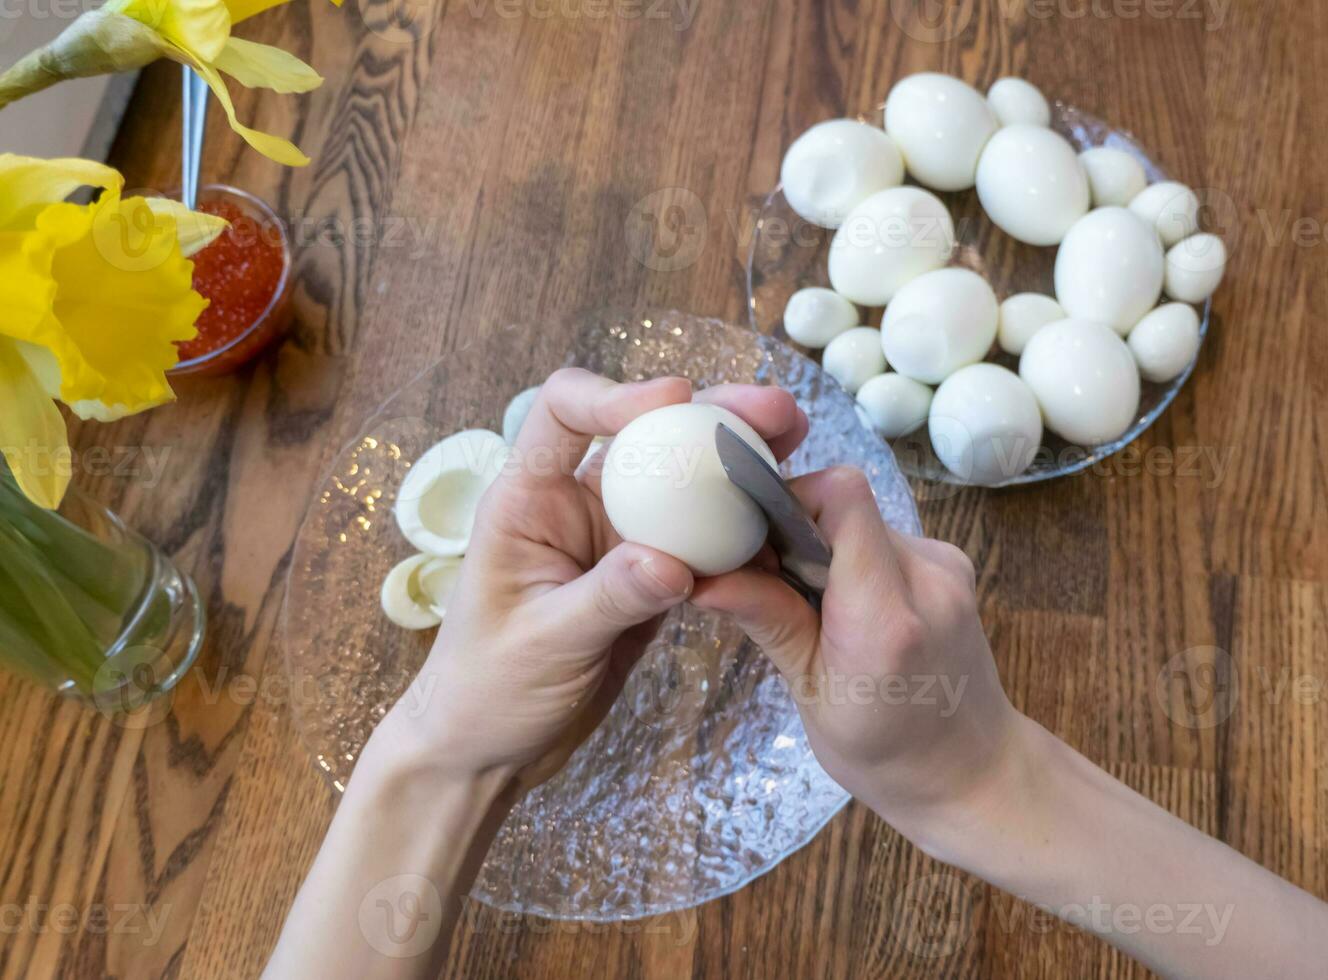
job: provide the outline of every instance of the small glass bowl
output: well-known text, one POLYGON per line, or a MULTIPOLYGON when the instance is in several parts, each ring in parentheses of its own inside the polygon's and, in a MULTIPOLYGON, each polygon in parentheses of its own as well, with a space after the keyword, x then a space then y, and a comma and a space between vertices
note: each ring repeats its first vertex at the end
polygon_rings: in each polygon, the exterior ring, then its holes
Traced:
MULTIPOLYGON (((247 363, 287 331, 293 318, 291 301, 292 259, 289 237, 283 223, 266 203, 248 192, 227 185, 214 184, 201 186, 198 191, 198 203, 225 199, 262 226, 265 234, 270 233, 278 238, 282 255, 282 271, 272 298, 262 313, 239 335, 220 347, 179 363, 167 372, 172 377, 187 375, 214 376, 230 373, 247 363)), ((173 196, 179 198, 178 190, 173 196)))

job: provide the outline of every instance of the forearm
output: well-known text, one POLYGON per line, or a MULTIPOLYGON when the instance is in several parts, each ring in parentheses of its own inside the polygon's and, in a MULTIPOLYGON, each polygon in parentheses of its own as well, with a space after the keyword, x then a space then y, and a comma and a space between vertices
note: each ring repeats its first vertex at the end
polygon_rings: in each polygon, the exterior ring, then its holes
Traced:
POLYGON ((1034 723, 1021 719, 1016 739, 1022 743, 1003 775, 1004 790, 918 837, 927 851, 1102 937, 1160 973, 1172 977, 1236 978, 1321 976, 1328 954, 1328 906, 1133 792, 1034 723))
POLYGON ((510 781, 504 774, 444 771, 386 722, 367 744, 317 857, 294 903, 265 975, 276 979, 351 976, 368 980, 436 977, 441 970, 463 898, 511 802, 507 798, 510 781))

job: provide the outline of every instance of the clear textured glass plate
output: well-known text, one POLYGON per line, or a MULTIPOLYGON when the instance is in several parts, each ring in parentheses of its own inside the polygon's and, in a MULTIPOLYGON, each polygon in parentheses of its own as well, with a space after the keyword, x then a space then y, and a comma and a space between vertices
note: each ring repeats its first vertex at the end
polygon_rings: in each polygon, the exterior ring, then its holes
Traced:
MULTIPOLYGON (((557 776, 523 800, 502 828, 474 885, 473 896, 503 909, 552 917, 605 921, 684 909, 735 890, 805 844, 846 803, 846 793, 818 767, 787 689, 759 651, 725 618, 684 607, 670 615, 607 719, 557 776)), ((298 727, 319 768, 341 790, 373 726, 399 697, 418 696, 406 687, 426 655, 434 632, 410 633, 388 623, 379 610, 377 587, 392 565, 412 551, 390 516, 394 495, 410 460, 453 431, 470 427, 498 428, 507 400, 562 365, 579 365, 623 381, 675 373, 703 386, 721 382, 769 383, 790 389, 811 419, 810 436, 784 469, 797 473, 850 462, 867 472, 886 521, 908 533, 921 531, 912 497, 888 447, 859 424, 854 402, 812 362, 777 340, 722 323, 670 311, 632 319, 602 312, 580 317, 570 350, 566 332, 529 327, 499 330, 434 365, 385 404, 337 459, 310 506, 295 547, 281 624, 298 727)))
MULTIPOLYGON (((778 186, 767 197, 757 217, 747 263, 746 276, 750 322, 755 330, 788 341, 782 326, 783 310, 793 291, 810 286, 829 286, 827 259, 833 232, 805 222, 792 211, 778 186)), ((939 193, 954 219, 958 246, 950 264, 970 268, 986 277, 1001 298, 1026 290, 1054 295, 1053 272, 1056 250, 1020 244, 996 227, 983 213, 974 190, 955 193, 939 193)), ((1030 468, 1000 485, 1007 486, 1037 482, 1082 471, 1132 443, 1166 409, 1194 370, 1193 361, 1178 378, 1163 384, 1142 382, 1138 418, 1118 440, 1091 448, 1070 443, 1048 432, 1030 468)), ((1055 103, 1052 112, 1052 126, 1080 150, 1098 146, 1112 146, 1130 153, 1142 163, 1151 183, 1168 176, 1131 135, 1064 103, 1055 103)), ((944 484, 963 482, 943 467, 932 450, 925 425, 920 430, 894 441, 893 448, 902 470, 909 475, 944 484)), ((988 360, 1017 371, 1018 359, 994 346, 988 360)), ((1200 312, 1201 346, 1209 328, 1211 302, 1206 302, 1200 312)), ((856 118, 879 126, 883 106, 856 118)), ((881 309, 873 309, 866 323, 879 327, 881 309)))

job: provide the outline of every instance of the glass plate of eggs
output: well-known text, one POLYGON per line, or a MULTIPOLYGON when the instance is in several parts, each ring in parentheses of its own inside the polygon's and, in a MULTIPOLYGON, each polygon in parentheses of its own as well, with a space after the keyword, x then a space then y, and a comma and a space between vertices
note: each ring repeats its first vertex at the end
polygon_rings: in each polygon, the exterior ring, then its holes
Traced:
MULTIPOLYGON (((755 330, 796 344, 791 332, 808 341, 805 331, 785 329, 785 311, 793 294, 816 287, 801 297, 820 306, 818 315, 828 315, 824 303, 839 304, 834 314, 872 331, 839 328, 822 352, 823 337, 797 347, 816 358, 850 390, 858 393, 860 417, 864 426, 872 429, 881 412, 916 416, 908 432, 885 430, 900 466, 909 476, 940 483, 1003 486, 1033 483, 1082 471, 1130 444, 1159 417, 1189 378, 1210 324, 1211 300, 1205 297, 1189 307, 1164 296, 1150 314, 1162 336, 1179 314, 1181 328, 1190 332, 1190 346, 1179 363, 1152 373, 1170 375, 1165 382, 1138 378, 1138 399, 1124 402, 1126 415, 1110 427, 1110 438, 1091 439, 1092 425, 1078 427, 1090 438, 1066 439, 1047 426, 1040 428, 1040 439, 1021 456, 1016 451, 998 452, 986 472, 968 456, 959 466, 946 453, 947 448, 965 442, 966 432, 956 433, 952 416, 962 419, 976 401, 994 402, 1013 415, 1035 413, 1028 423, 1037 432, 1036 403, 1027 400, 1027 386, 1019 384, 1020 354, 1038 327, 1067 315, 1056 302, 1057 229, 1049 234, 1030 220, 1020 201, 1002 211, 1000 201, 987 194, 985 209, 978 188, 955 191, 936 190, 949 178, 940 170, 931 177, 927 195, 915 189, 923 208, 935 208, 937 215, 925 219, 939 225, 950 222, 953 245, 947 258, 924 267, 934 290, 943 288, 953 306, 980 276, 991 288, 976 286, 999 303, 1000 342, 980 340, 982 350, 964 359, 980 359, 980 364, 964 368, 965 391, 945 392, 946 371, 931 376, 922 368, 907 373, 895 365, 893 356, 874 362, 872 346, 880 347, 884 320, 886 337, 906 335, 907 331, 890 324, 908 324, 907 314, 926 314, 930 297, 910 294, 906 284, 919 270, 905 270, 900 286, 889 296, 864 294, 855 304, 831 294, 831 246, 837 232, 801 217, 786 197, 784 180, 767 197, 758 213, 747 261, 746 280, 751 325, 755 330), (1019 231, 1022 242, 997 225, 989 211, 1006 226, 1019 231), (1007 342, 1006 331, 1014 338, 1023 329, 1028 335, 1007 342), (947 270, 947 276, 938 275, 937 263, 947 270), (1046 234, 1039 245, 1027 243, 1046 234), (1198 341, 1192 340, 1196 322, 1198 341), (944 393, 944 404, 934 394, 944 393), (939 199, 947 214, 934 203, 939 199)), ((1172 185, 1163 169, 1132 135, 1062 102, 1049 105, 1049 128, 1064 138, 1077 153, 1102 146, 1126 154, 1141 166, 1149 188, 1172 185)), ((884 104, 856 118, 882 135, 884 104)), ((1057 354, 1044 352, 1042 374, 1048 384, 1056 384, 1057 354)), ((1101 338, 1106 346, 1099 353, 1105 363, 1119 357, 1125 345, 1101 338)), ((840 172, 834 168, 819 170, 813 183, 840 180, 840 172)), ((927 234, 915 219, 912 233, 925 243, 927 234)), ((975 295, 969 306, 993 301, 975 295)), ((1073 424, 1055 426, 1063 432, 1077 431, 1073 424)), ((1143 334, 1129 345, 1144 349, 1143 334)), ((1113 174, 1093 174, 1089 178, 1111 180, 1113 174)), ((988 98, 996 110, 996 86, 988 98)), ((864 136, 848 133, 848 145, 864 136)), ((915 188, 911 174, 902 187, 915 188)), ((888 227, 888 217, 882 217, 880 227, 888 227)), ((903 362, 913 352, 900 351, 903 362)), ((1041 347, 1053 346, 1049 335, 1041 347)), ((1073 345, 1080 338, 1064 338, 1073 345)), ((867 283, 869 294, 876 280, 867 283)))
MULTIPOLYGON (((382 610, 378 585, 414 551, 393 516, 397 495, 414 461, 455 433, 499 432, 510 400, 561 366, 578 365, 622 381, 681 374, 699 387, 724 382, 776 384, 792 392, 811 420, 809 438, 783 466, 786 476, 850 462, 866 472, 885 520, 904 533, 922 531, 910 490, 887 445, 859 424, 854 400, 808 359, 777 339, 713 320, 669 311, 632 317, 599 311, 578 317, 570 330, 551 330, 544 324, 494 330, 426 370, 382 407, 334 461, 309 507, 294 548, 280 625, 296 724, 318 770, 340 792, 374 726, 399 699, 410 710, 428 710, 428 692, 410 684, 433 642, 434 631, 401 629, 382 610)), ((847 802, 847 795, 817 764, 787 688, 762 653, 726 618, 683 605, 669 615, 606 719, 560 773, 527 796, 502 825, 476 881, 471 896, 505 910, 563 919, 613 921, 680 910, 732 892, 803 846, 847 802)))

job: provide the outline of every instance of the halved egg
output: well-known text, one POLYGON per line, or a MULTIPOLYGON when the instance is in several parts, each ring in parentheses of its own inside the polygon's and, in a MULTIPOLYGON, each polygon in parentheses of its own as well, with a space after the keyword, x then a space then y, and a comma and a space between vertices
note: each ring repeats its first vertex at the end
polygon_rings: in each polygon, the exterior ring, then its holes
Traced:
POLYGON ((380 603, 385 614, 392 623, 407 629, 422 630, 438 626, 446 612, 447 604, 460 573, 462 559, 453 557, 442 558, 417 553, 398 563, 386 577, 380 590, 380 603))
POLYGON ((394 512, 400 530, 410 543, 420 551, 433 556, 458 556, 467 550, 479 500, 500 474, 509 456, 509 448, 502 436, 487 430, 464 430, 446 438, 429 450, 414 463, 398 491, 394 512))
POLYGON ((421 567, 418 573, 418 581, 420 593, 428 601, 431 611, 441 619, 446 614, 447 608, 460 576, 462 565, 462 557, 433 557, 421 567))
POLYGON ((415 554, 397 564, 386 577, 380 589, 380 601, 382 609, 390 621, 403 628, 417 630, 427 629, 441 624, 441 616, 432 610, 429 600, 422 592, 419 581, 419 571, 433 558, 424 554, 415 554))

